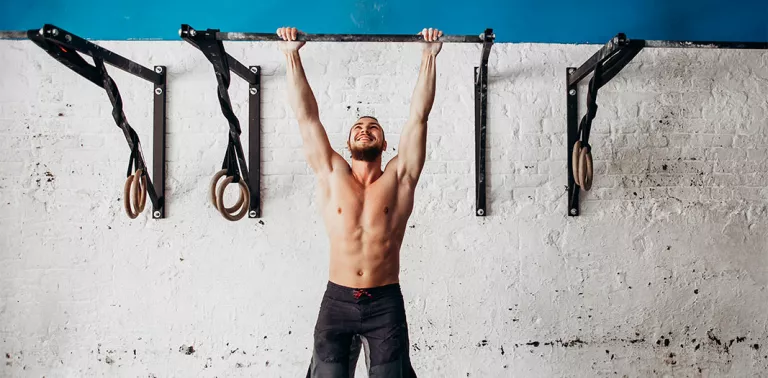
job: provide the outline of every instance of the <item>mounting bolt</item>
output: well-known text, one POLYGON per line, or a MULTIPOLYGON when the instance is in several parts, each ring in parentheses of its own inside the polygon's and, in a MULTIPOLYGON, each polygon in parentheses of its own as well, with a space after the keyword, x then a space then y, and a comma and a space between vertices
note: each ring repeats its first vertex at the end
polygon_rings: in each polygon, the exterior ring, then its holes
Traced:
POLYGON ((568 73, 571 74, 573 74, 574 70, 575 69, 571 68, 569 70, 568 68, 568 73))
POLYGON ((65 39, 67 42, 71 42, 72 38, 71 35, 67 34, 66 36, 65 34, 65 39))
POLYGON ((254 218, 258 215, 257 214, 255 210, 253 210, 249 212, 249 216, 253 218, 254 218))
POLYGON ((477 211, 477 215, 482 216, 484 215, 484 210, 482 209, 478 209, 477 211))
POLYGON ((157 73, 161 73, 163 72, 163 68, 158 66, 159 67, 155 67, 155 72, 157 73))
POLYGON ((258 71, 258 67, 251 67, 250 70, 253 73, 257 73, 258 71))
POLYGON ((569 95, 574 96, 576 94, 576 90, 575 89, 571 89, 569 92, 569 95))
POLYGON ((191 29, 189 33, 192 37, 196 36, 197 32, 196 34, 196 30, 192 29, 191 29))
POLYGON ((574 208, 575 209, 571 209, 570 212, 571 215, 575 215, 577 214, 577 210, 574 208))
POLYGON ((158 209, 156 212, 155 210, 153 214, 154 218, 160 218, 162 214, 161 213, 158 209))
POLYGON ((157 95, 161 95, 163 92, 162 88, 156 88, 155 90, 155 94, 157 95))
POLYGON ((52 34, 53 36, 57 36, 59 33, 58 29, 54 29, 56 28, 52 29, 52 34))
POLYGON ((253 95, 257 94, 257 89, 255 88, 251 88, 250 90, 250 94, 253 95))

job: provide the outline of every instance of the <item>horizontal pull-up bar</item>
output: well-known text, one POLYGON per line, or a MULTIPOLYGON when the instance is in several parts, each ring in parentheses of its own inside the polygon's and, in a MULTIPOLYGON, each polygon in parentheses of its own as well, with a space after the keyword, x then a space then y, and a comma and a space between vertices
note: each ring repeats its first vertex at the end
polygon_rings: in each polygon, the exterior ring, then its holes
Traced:
POLYGON ((718 42, 696 41, 674 41, 652 40, 644 40, 643 44, 645 48, 693 48, 716 49, 768 49, 768 42, 718 42))
MULTIPOLYGON (((390 34, 301 34, 297 36, 297 41, 320 42, 423 42, 425 37, 418 35, 390 34)), ((279 36, 273 33, 250 33, 228 32, 218 32, 216 38, 220 40, 239 41, 278 41, 282 40, 279 36)), ((483 34, 478 35, 445 35, 438 38, 438 41, 448 43, 483 43, 483 34)))
MULTIPOLYGON (((424 42, 424 37, 417 34, 412 35, 406 34, 306 34, 302 33, 297 36, 297 41, 320 42, 424 42)), ((281 41, 282 39, 275 33, 255 33, 233 32, 216 32, 216 39, 223 41, 281 41)), ((485 33, 477 35, 444 35, 438 38, 438 41, 448 43, 483 43, 485 40, 485 33)), ((182 26, 180 30, 180 37, 186 37, 185 33, 189 33, 189 35, 194 37, 198 31, 191 28, 187 29, 182 26)), ((491 38, 495 38, 494 34, 491 38)))

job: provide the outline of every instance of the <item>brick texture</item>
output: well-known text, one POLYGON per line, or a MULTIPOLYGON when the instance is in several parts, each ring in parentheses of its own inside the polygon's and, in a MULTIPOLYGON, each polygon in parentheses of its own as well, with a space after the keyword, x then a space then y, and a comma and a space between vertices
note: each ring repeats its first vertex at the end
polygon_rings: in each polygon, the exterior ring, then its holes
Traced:
MULTIPOLYGON (((754 377, 768 372, 768 102, 768 54, 746 51, 646 50, 600 92, 592 137, 596 176, 593 190, 582 195, 582 216, 566 218, 565 68, 585 61, 597 46, 497 44, 491 53, 488 110, 488 217, 474 217, 474 113, 472 69, 480 57, 478 46, 446 45, 440 55, 437 99, 429 124, 427 161, 402 249, 402 280, 411 332, 412 358, 420 376, 435 377, 638 377, 754 377)), ((305 373, 311 352, 312 332, 327 273, 327 239, 316 208, 315 182, 304 160, 298 127, 286 102, 284 60, 273 43, 227 43, 227 51, 246 65, 262 65, 262 178, 263 219, 230 223, 208 204, 208 183, 224 157, 228 128, 216 102, 214 70, 200 52, 183 42, 97 42, 147 66, 168 66, 167 219, 155 222, 146 213, 131 221, 121 211, 122 187, 129 151, 103 91, 62 66, 28 41, 0 41, 0 228, 0 376, 298 377, 305 373)), ((304 63, 333 146, 348 158, 344 138, 357 115, 372 114, 383 123, 390 146, 384 161, 393 158, 418 71, 419 53, 417 45, 317 43, 303 48, 304 63)), ((126 115, 143 140, 144 154, 151 164, 152 85, 110 68, 124 98, 126 115)), ((237 116, 247 120, 247 84, 234 76, 230 92, 237 116)))

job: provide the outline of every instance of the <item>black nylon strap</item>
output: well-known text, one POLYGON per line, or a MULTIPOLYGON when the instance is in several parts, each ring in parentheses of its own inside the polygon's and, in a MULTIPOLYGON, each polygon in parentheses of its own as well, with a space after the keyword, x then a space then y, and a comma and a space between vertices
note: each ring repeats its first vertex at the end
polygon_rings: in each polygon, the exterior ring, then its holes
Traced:
POLYGON ((132 175, 134 163, 136 170, 141 169, 146 172, 143 156, 141 155, 140 142, 139 138, 135 130, 131 127, 126 118, 123 109, 123 104, 121 96, 116 84, 109 75, 102 59, 98 58, 93 58, 95 66, 101 74, 102 78, 102 86, 105 90, 113 107, 112 115, 117 125, 123 132, 128 141, 131 152, 128 169, 128 175, 132 175))
POLYGON ((579 134, 582 145, 590 150, 589 139, 592 122, 595 118, 598 107, 596 101, 598 90, 616 75, 642 50, 642 45, 635 42, 624 48, 603 63, 598 63, 595 67, 593 76, 589 83, 589 88, 587 96, 587 112, 582 119, 579 125, 579 134))
POLYGON ((583 147, 590 149, 589 140, 589 136, 593 119, 595 118, 598 107, 596 101, 598 90, 602 84, 602 73, 603 69, 602 64, 597 64, 594 70, 593 76, 590 81, 587 96, 587 111, 580 122, 579 129, 580 140, 583 147))
MULTIPOLYGON (((242 173, 242 179, 248 182, 248 172, 245 157, 240 140, 241 130, 239 121, 234 112, 231 103, 228 91, 231 81, 230 68, 228 63, 227 56, 222 41, 217 40, 210 38, 196 41, 197 46, 211 63, 213 65, 218 84, 217 89, 217 94, 222 112, 224 116, 227 120, 230 128, 227 149, 222 165, 222 169, 227 169, 227 176, 233 176, 233 182, 238 182, 242 173)), ((215 36, 215 32, 219 30, 209 29, 207 34, 215 36)))

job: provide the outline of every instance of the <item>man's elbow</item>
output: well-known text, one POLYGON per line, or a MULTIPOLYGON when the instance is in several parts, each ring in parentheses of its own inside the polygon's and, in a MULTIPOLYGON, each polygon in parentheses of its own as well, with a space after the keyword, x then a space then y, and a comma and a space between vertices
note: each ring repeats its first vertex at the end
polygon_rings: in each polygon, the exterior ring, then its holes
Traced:
POLYGON ((317 112, 313 112, 309 111, 307 112, 297 112, 296 115, 297 122, 300 124, 310 124, 315 123, 319 121, 319 116, 317 112))
POLYGON ((430 114, 423 112, 411 112, 409 116, 409 123, 419 126, 426 127, 426 126, 428 119, 428 115, 430 114))

